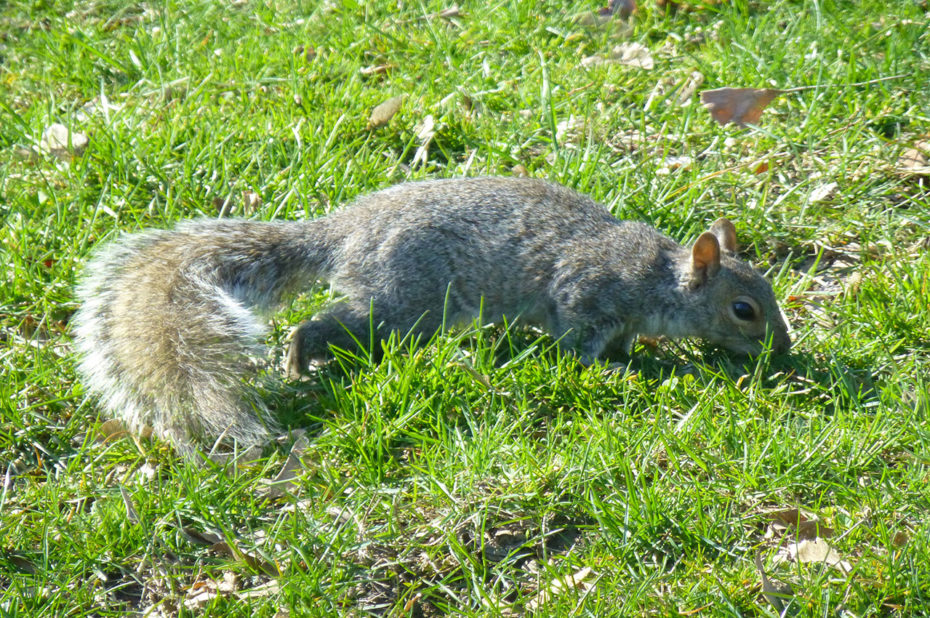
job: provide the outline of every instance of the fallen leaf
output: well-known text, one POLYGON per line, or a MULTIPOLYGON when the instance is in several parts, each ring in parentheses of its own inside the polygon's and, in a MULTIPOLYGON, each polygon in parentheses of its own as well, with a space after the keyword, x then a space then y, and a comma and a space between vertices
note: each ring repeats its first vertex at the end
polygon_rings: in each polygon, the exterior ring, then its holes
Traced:
POLYGON ((4 551, 3 554, 4 559, 10 562, 14 567, 23 572, 31 575, 37 572, 36 564, 28 559, 24 556, 16 554, 11 554, 4 551))
POLYGON ((403 101, 403 95, 399 95, 390 98, 377 106, 371 111, 368 123, 368 129, 370 130, 379 128, 388 124, 393 117, 401 108, 403 101))
POLYGON ((435 125, 435 121, 432 115, 427 115, 422 122, 417 128, 417 139, 421 142, 415 153, 410 165, 412 168, 420 164, 425 165, 427 161, 428 155, 429 147, 433 140, 436 132, 435 125))
POLYGON ((838 552, 833 548, 822 538, 818 538, 813 540, 804 540, 797 543, 789 544, 788 549, 789 555, 800 563, 820 562, 837 568, 846 574, 852 572, 852 565, 847 561, 843 560, 838 552))
POLYGON ((301 459, 308 446, 308 442, 305 435, 301 434, 294 443, 286 461, 275 478, 267 482, 263 488, 265 495, 274 498, 290 495, 292 490, 298 486, 299 472, 303 470, 303 464, 301 459))
POLYGON ((234 573, 229 571, 224 574, 222 582, 209 579, 195 582, 188 590, 188 594, 183 603, 185 608, 192 610, 197 610, 203 608, 215 599, 221 596, 227 596, 231 593, 235 592, 238 586, 238 576, 234 573))
POLYGON ((755 565, 762 579, 762 591, 765 598, 775 609, 779 615, 783 615, 784 610, 794 597, 794 593, 790 585, 781 582, 770 580, 766 573, 760 556, 757 553, 754 558, 755 565))
POLYGON ((583 587, 590 588, 590 584, 584 584, 583 582, 592 572, 590 568, 586 567, 571 575, 556 579, 545 589, 541 591, 526 603, 526 609, 530 611, 534 611, 548 602, 552 598, 569 590, 583 587))
POLYGON ((270 580, 264 584, 248 589, 239 591, 236 595, 239 598, 259 598, 268 596, 279 593, 281 588, 280 583, 276 580, 270 580))
POLYGON ((894 535, 892 539, 892 544, 896 547, 902 547, 907 544, 909 540, 909 536, 907 532, 902 530, 898 530, 894 535))
POLYGON ((679 92, 678 99, 679 104, 685 104, 689 102, 696 91, 703 83, 705 78, 701 72, 697 71, 693 71, 687 79, 679 92))
POLYGON ((393 65, 387 64, 380 65, 375 65, 359 69, 360 75, 367 76, 383 74, 385 73, 393 67, 393 65))
POLYGON ((130 434, 121 420, 115 419, 110 419, 100 424, 98 428, 98 433, 99 435, 98 442, 108 442, 122 438, 130 434))
POLYGON ((801 539, 827 538, 833 536, 833 529, 825 525, 814 515, 797 508, 788 508, 769 511, 764 514, 772 521, 771 532, 766 536, 773 537, 776 532, 780 536, 786 533, 792 533, 796 538, 801 539))
POLYGON ((242 206, 243 204, 243 214, 247 215, 251 215, 255 213, 262 203, 260 195, 250 190, 248 190, 243 193, 242 206))
POLYGON ((263 573, 270 576, 276 576, 280 575, 277 565, 261 558, 245 552, 234 543, 225 541, 221 541, 210 546, 210 550, 218 554, 227 556, 245 563, 252 569, 263 573))
POLYGON ((614 47, 607 56, 596 55, 583 58, 580 63, 582 67, 586 67, 595 66, 603 64, 618 64, 650 70, 654 68, 654 60, 648 48, 638 43, 624 43, 614 47))
POLYGON ((825 201, 831 198, 839 185, 835 182, 830 182, 819 186, 812 191, 811 191, 809 199, 811 203, 816 203, 825 201))
POLYGON ((742 126, 749 124, 757 124, 765 108, 773 99, 785 91, 772 89, 732 88, 713 89, 701 92, 701 101, 709 111, 713 119, 722 125, 732 123, 742 126))
POLYGON ((641 44, 633 42, 619 44, 612 50, 611 55, 619 64, 641 68, 646 70, 650 70, 654 68, 654 61, 649 49, 641 44))
POLYGON ((904 150, 899 157, 896 166, 898 171, 906 175, 915 176, 930 176, 930 161, 928 161, 928 153, 930 153, 930 142, 919 142, 912 147, 904 150))
POLYGON ((635 0, 610 0, 607 6, 598 10, 598 14, 603 17, 608 17, 616 15, 624 19, 628 18, 632 14, 636 11, 636 4, 635 0))
POLYGON ((67 127, 61 124, 55 123, 46 128, 43 133, 40 145, 45 150, 58 158, 67 160, 73 157, 80 156, 89 144, 89 140, 86 135, 72 131, 67 127))
POLYGON ((181 530, 182 534, 192 543, 203 545, 214 545, 220 542, 223 539, 218 535, 205 531, 198 530, 190 527, 183 527, 181 530))
POLYGON ((131 496, 121 484, 119 487, 121 495, 126 511, 126 519, 133 524, 139 524, 140 519, 136 510, 131 496))
POLYGON ((679 170, 690 170, 694 160, 688 156, 671 156, 665 158, 662 166, 655 170, 655 174, 662 176, 669 175, 672 171, 679 170))

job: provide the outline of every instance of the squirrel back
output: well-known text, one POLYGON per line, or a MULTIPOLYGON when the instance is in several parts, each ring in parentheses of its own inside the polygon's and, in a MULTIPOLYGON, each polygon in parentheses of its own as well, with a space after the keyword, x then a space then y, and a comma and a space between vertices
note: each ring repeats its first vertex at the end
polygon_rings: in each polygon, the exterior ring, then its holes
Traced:
POLYGON ((687 249, 642 223, 620 221, 592 200, 562 186, 532 179, 476 178, 405 183, 362 197, 352 206, 311 221, 275 223, 201 219, 183 222, 172 230, 145 231, 104 246, 89 263, 78 294, 83 303, 75 317, 75 333, 81 357, 79 368, 89 392, 135 433, 147 426, 185 452, 223 437, 248 445, 264 443, 277 427, 246 379, 265 355, 263 321, 252 312, 268 312, 322 280, 343 296, 296 329, 288 355, 288 371, 299 374, 313 361, 328 358, 330 345, 346 349, 394 331, 431 334, 443 325, 480 317, 489 321, 517 317, 560 338, 559 345, 589 363, 613 348, 628 352, 635 335, 698 336, 736 352, 759 353, 768 337, 775 352, 789 350, 789 334, 770 285, 749 266, 732 256, 736 246, 734 225, 722 219, 687 249))

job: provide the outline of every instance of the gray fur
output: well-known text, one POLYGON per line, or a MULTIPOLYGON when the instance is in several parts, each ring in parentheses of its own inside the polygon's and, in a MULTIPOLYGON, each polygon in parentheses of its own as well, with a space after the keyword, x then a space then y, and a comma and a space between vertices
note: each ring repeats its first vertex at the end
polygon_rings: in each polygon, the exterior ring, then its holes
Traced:
POLYGON ((758 353, 768 333, 777 352, 790 349, 789 334, 770 285, 754 270, 728 253, 733 248, 732 225, 722 219, 689 250, 642 223, 618 221, 599 204, 562 186, 531 179, 479 178, 405 183, 361 198, 352 206, 314 221, 266 224, 241 220, 198 220, 181 223, 172 231, 148 231, 121 239, 95 254, 78 293, 84 304, 75 317, 81 371, 89 391, 101 398, 102 405, 138 433, 146 425, 184 451, 222 435, 248 445, 265 442, 275 427, 261 402, 242 380, 264 355, 262 322, 249 310, 270 311, 323 279, 343 297, 300 326, 290 345, 289 370, 303 372, 311 361, 328 357, 328 346, 351 347, 354 339, 367 343, 370 324, 380 325, 376 337, 395 331, 431 334, 444 324, 470 321, 482 310, 485 321, 516 318, 544 329, 589 363, 610 347, 628 351, 635 335, 701 337, 739 353, 758 353), (756 308, 755 320, 740 320, 733 313, 733 303, 738 300, 756 308))

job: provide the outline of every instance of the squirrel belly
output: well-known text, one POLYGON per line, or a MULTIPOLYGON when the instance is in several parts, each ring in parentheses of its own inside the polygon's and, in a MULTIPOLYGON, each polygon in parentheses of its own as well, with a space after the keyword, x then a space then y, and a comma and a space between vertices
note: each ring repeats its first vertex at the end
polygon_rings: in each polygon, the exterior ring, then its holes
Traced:
POLYGON ((431 334, 444 324, 483 318, 517 317, 560 338, 560 345, 590 362, 616 346, 627 351, 635 335, 697 336, 739 353, 759 353, 767 340, 774 351, 788 351, 791 339, 769 282, 736 257, 733 224, 721 219, 686 249, 645 224, 620 221, 591 199, 559 185, 526 178, 473 178, 406 183, 364 196, 349 207, 312 221, 267 223, 238 220, 190 220, 170 230, 147 231, 121 238, 98 251, 87 266, 78 294, 82 304, 74 319, 80 373, 88 392, 134 433, 148 427, 186 453, 222 437, 247 446, 265 443, 278 427, 247 380, 265 354, 263 315, 324 280, 343 297, 297 328, 288 355, 289 372, 305 371, 310 361, 327 357, 330 344, 343 348, 397 331, 431 334))

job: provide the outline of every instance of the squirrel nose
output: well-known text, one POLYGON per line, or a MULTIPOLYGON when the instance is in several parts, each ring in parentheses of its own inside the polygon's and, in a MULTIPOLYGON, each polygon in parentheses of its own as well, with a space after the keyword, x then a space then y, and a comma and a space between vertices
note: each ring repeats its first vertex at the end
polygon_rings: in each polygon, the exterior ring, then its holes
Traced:
POLYGON ((773 338, 772 347, 773 351, 778 354, 785 354, 789 352, 791 347, 791 343, 790 336, 786 333, 779 333, 773 338))

